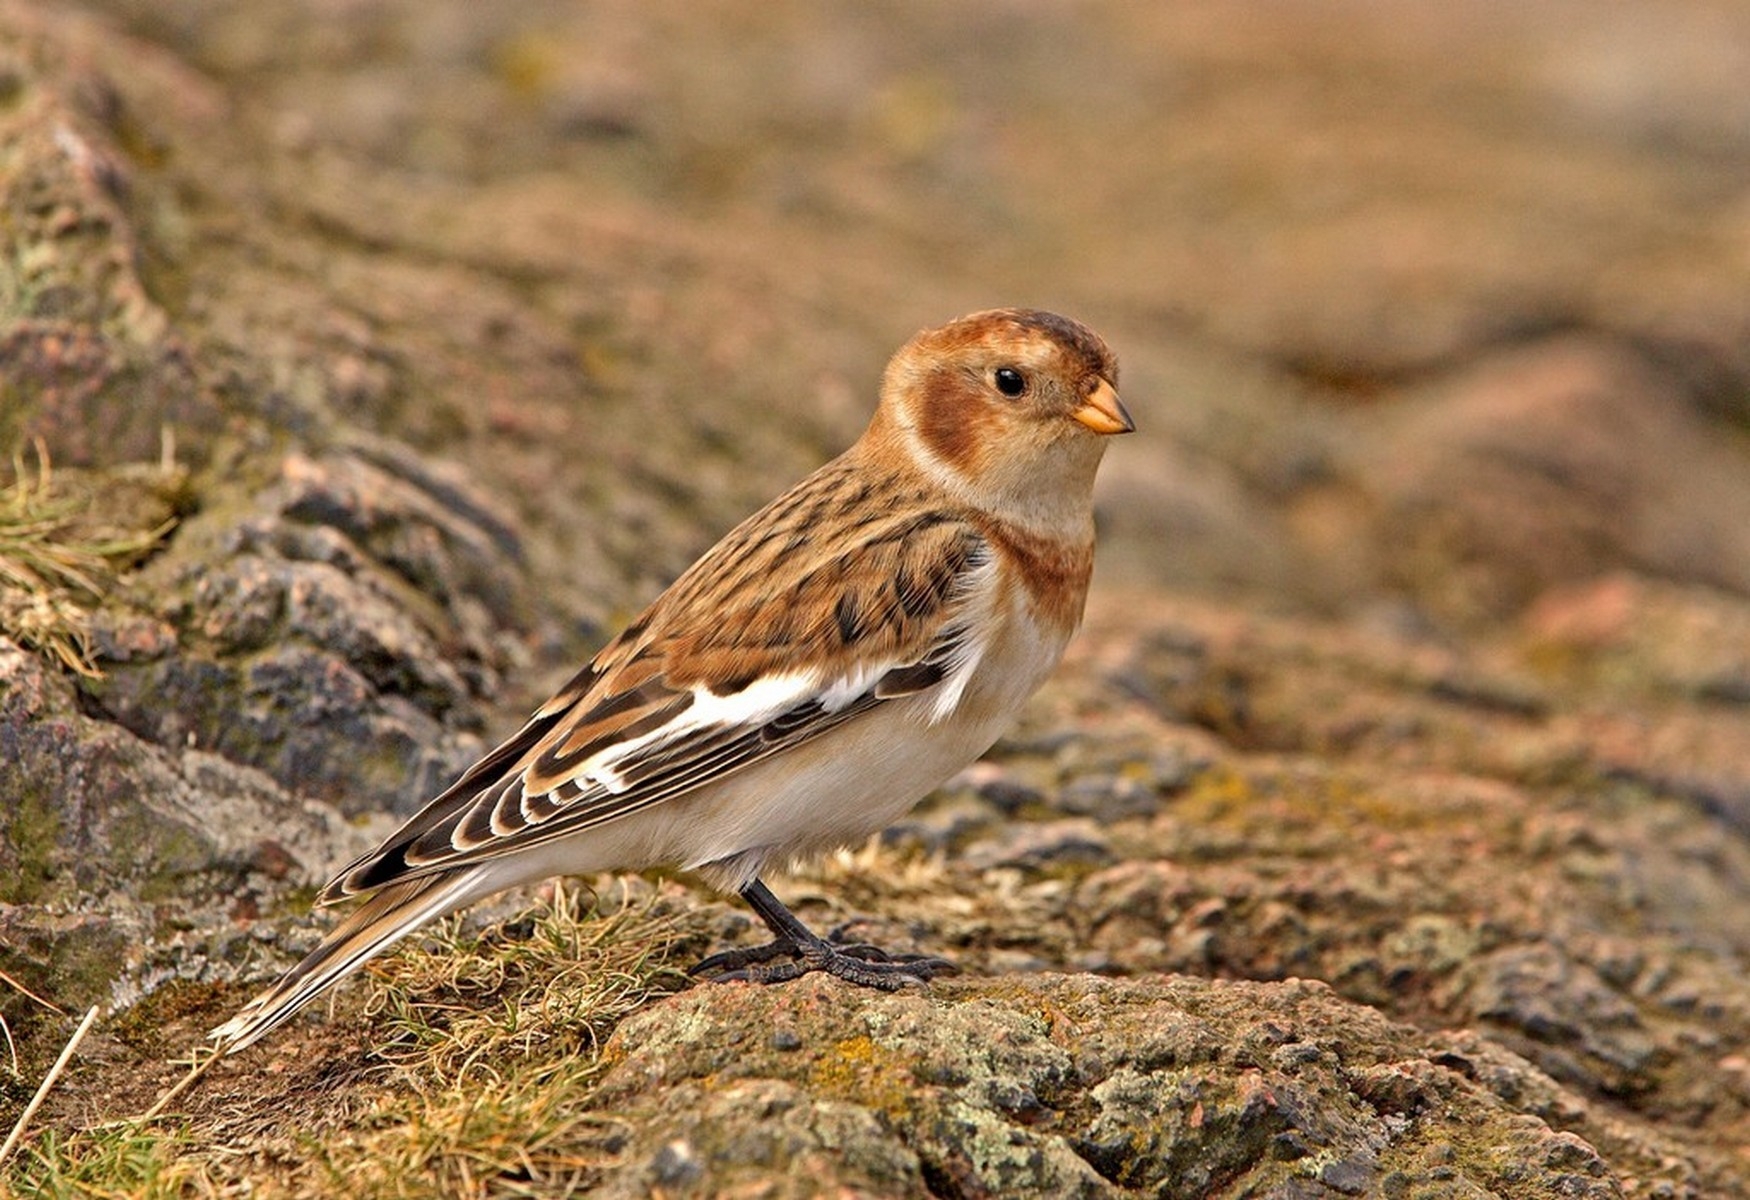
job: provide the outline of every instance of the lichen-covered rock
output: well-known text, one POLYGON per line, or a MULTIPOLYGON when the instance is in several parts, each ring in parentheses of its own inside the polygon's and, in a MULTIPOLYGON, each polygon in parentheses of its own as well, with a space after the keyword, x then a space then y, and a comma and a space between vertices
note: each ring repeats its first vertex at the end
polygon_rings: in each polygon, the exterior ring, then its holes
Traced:
POLYGON ((226 919, 233 905, 266 903, 290 886, 311 886, 362 846, 368 831, 348 826, 330 807, 289 793, 261 773, 200 749, 162 747, 81 711, 73 685, 35 658, 0 638, 0 831, 0 969, 72 1006, 136 994, 159 911, 191 910, 205 926, 226 919), (215 895, 226 898, 216 912, 210 905, 215 895))
POLYGON ((1564 1094, 1524 1061, 1493 1051, 1490 1082, 1441 1035, 1416 1035, 1313 983, 1239 984, 1180 979, 1118 981, 1045 975, 1010 981, 975 981, 889 996, 854 991, 835 981, 808 980, 785 988, 700 988, 624 1021, 605 1051, 610 1068, 595 1099, 636 1130, 601 1194, 723 1195, 804 1171, 781 1195, 822 1195, 843 1187, 886 1196, 918 1193, 972 1197, 1263 1195, 1463 1195, 1616 1197, 1623 1194, 1609 1167, 1585 1137, 1547 1122, 1584 1116, 1576 1100, 1530 1112, 1523 1097, 1564 1094))
POLYGON ((115 141, 124 106, 114 83, 60 37, 45 36, 30 15, 13 6, 4 14, 8 34, 0 48, 0 141, 7 149, 7 169, 0 177, 0 214, 4 214, 6 249, 0 274, 5 316, 0 328, 0 446, 14 447, 25 434, 42 438, 57 462, 113 465, 158 457, 167 428, 179 428, 193 456, 204 457, 209 439, 222 428, 225 403, 192 361, 190 346, 170 329, 166 313, 143 277, 143 247, 131 214, 133 165, 115 141))
POLYGON ((135 586, 141 593, 169 592, 163 609, 174 634, 151 652, 130 654, 85 688, 95 707, 127 728, 159 744, 199 746, 267 772, 289 790, 326 801, 350 816, 383 811, 409 813, 475 758, 483 746, 474 730, 476 698, 524 655, 503 636, 522 595, 516 536, 464 484, 434 482, 433 470, 393 472, 354 452, 336 451, 317 461, 293 454, 282 463, 277 483, 248 498, 248 513, 194 517, 173 551, 152 564, 135 586))
POLYGON ((0 736, 7 750, 0 762, 0 789, 10 801, 1 813, 4 900, 13 903, 48 900, 70 903, 116 891, 148 898, 211 886, 195 877, 206 871, 246 872, 268 842, 290 845, 297 878, 307 880, 355 839, 342 833, 344 824, 324 806, 293 798, 260 774, 196 749, 174 753, 79 711, 73 686, 32 656, 0 640, 0 736))

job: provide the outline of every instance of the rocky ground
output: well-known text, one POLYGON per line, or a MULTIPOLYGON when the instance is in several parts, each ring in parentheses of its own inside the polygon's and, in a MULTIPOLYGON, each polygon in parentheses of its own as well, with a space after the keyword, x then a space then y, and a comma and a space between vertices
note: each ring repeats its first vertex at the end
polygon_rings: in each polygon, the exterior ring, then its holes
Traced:
POLYGON ((0 1179, 16 1195, 437 1194, 1105 1196, 1750 1196, 1750 91, 1750 14, 1730 3, 1401 6, 1366 0, 1285 6, 426 3, 0 3, 0 446, 16 461, 0 509, 0 566, 36 503, 64 504, 58 536, 118 547, 52 607, 0 576, 0 1131, 10 1127, 88 1004, 105 1012, 0 1179), (178 1074, 175 1059, 320 933, 306 903, 327 872, 421 802, 732 522, 855 436, 886 354, 920 325, 1003 302, 1057 307, 1095 324, 1117 349, 1140 433, 1113 448, 1101 485, 1101 565, 1085 634, 1016 733, 882 840, 776 885, 807 919, 954 956, 963 973, 924 992, 878 996, 811 979, 771 989, 687 986, 680 970, 707 948, 752 933, 744 911, 678 879, 622 879, 506 902, 428 939, 191 1091, 171 1122, 122 1126, 178 1074), (45 652, 23 615, 71 620, 89 659, 45 652))

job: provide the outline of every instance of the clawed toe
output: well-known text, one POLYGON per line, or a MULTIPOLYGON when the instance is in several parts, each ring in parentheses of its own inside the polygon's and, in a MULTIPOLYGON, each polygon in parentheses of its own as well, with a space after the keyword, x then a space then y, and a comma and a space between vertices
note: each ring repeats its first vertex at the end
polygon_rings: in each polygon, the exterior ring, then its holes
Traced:
POLYGON ((688 974, 697 977, 713 977, 720 980, 737 978, 749 968, 770 962, 775 959, 800 953, 795 942, 788 939, 777 939, 759 946, 730 949, 710 955, 696 963, 688 970, 688 974))
POLYGON ((805 960, 799 958, 788 961, 767 963, 753 963, 711 976, 709 981, 714 983, 745 982, 765 985, 785 982, 798 978, 813 969, 805 960))
POLYGON ((935 956, 920 954, 902 954, 892 956, 891 961, 911 973, 921 974, 926 978, 931 978, 937 975, 951 975, 960 973, 960 967, 951 960, 935 956))
POLYGON ((936 975, 954 972, 958 969, 948 960, 922 955, 883 955, 881 959, 869 960, 841 952, 834 952, 830 958, 814 967, 852 983, 892 991, 907 986, 919 986, 929 983, 936 975))
POLYGON ((825 940, 842 948, 847 945, 859 943, 849 943, 847 939, 849 932, 856 928, 870 923, 869 918, 862 916, 854 916, 832 927, 825 935, 825 940))
POLYGON ((912 968, 905 973, 917 975, 919 966, 930 974, 958 973, 958 967, 949 960, 918 953, 894 953, 869 942, 846 942, 846 934, 854 927, 868 923, 867 918, 858 917, 843 922, 828 932, 825 939, 837 953, 868 963, 877 964, 899 964, 912 968))
POLYGON ((865 943, 839 944, 833 941, 832 948, 836 953, 870 963, 885 963, 899 961, 903 956, 895 956, 877 945, 865 943))

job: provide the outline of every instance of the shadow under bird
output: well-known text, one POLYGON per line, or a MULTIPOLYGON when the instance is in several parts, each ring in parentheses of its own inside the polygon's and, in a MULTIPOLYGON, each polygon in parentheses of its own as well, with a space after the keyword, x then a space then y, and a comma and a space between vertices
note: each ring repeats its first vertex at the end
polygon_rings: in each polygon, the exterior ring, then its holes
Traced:
POLYGON ((893 990, 951 969, 946 960, 836 944, 811 932, 759 879, 763 869, 859 842, 888 825, 990 747, 1053 668, 1081 618, 1095 549, 1091 488, 1109 436, 1135 428, 1116 393, 1117 361, 1101 338, 1074 320, 1039 310, 1002 309, 973 314, 916 335, 888 363, 875 416, 857 443, 733 529, 511 736, 321 892, 319 903, 366 897, 305 959, 213 1033, 223 1053, 244 1049, 376 954, 426 923, 494 893, 559 874, 679 867, 743 897, 774 934, 770 944, 711 955, 692 970, 709 979, 778 982, 818 970, 861 985, 893 990))

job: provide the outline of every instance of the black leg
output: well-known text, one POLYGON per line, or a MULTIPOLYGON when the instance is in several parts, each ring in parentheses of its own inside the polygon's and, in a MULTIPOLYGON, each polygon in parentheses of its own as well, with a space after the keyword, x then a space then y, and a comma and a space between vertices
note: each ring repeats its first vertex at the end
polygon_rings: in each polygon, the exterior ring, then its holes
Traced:
POLYGON ((756 877, 739 892, 774 934, 774 941, 758 947, 730 950, 709 956, 691 968, 691 974, 720 982, 739 980, 762 983, 784 982, 818 970, 859 985, 889 990, 926 982, 935 976, 957 969, 945 959, 916 955, 892 956, 872 945, 837 946, 813 933, 756 877))

